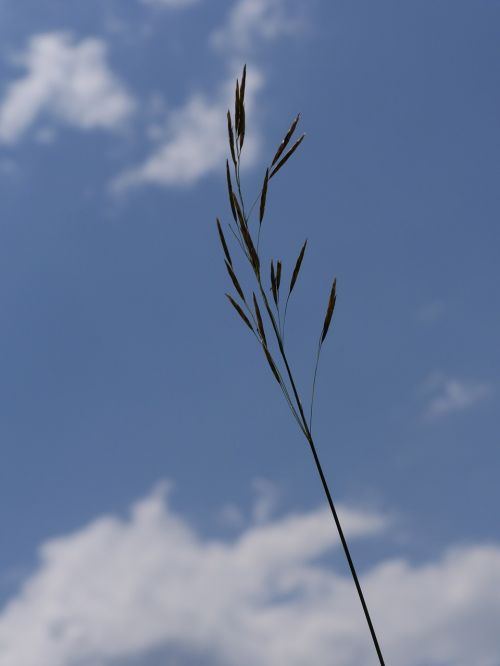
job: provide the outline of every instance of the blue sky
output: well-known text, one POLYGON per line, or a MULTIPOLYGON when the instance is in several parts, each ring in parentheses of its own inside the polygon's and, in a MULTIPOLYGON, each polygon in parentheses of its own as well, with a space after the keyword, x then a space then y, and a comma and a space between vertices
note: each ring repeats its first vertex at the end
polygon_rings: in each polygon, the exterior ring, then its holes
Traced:
POLYGON ((0 0, 0 281, 2 370, 0 374, 0 535, 0 661, 7 666, 218 664, 275 666, 331 663, 346 666, 375 662, 308 451, 259 350, 223 298, 229 287, 213 220, 230 221, 225 185, 226 111, 244 61, 248 70, 244 187, 249 200, 256 196, 266 165, 298 110, 306 140, 269 189, 263 254, 283 257, 286 280, 305 237, 309 245, 289 313, 287 341, 303 393, 309 392, 316 343, 333 274, 338 278, 337 308, 321 361, 315 412, 315 438, 333 493, 340 503, 388 662, 409 666, 496 666, 500 652, 500 541, 498 516, 500 317, 498 286, 500 136, 498 79, 500 5, 491 1, 441 1, 153 0, 66 2, 0 0))

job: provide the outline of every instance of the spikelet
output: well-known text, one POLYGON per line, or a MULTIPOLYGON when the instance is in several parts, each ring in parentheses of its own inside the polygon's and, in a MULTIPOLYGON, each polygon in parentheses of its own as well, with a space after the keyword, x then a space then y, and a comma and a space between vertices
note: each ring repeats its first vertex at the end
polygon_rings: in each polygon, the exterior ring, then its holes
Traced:
POLYGON ((253 328, 249 320, 244 313, 242 309, 239 305, 230 295, 226 293, 226 296, 230 302, 244 322, 250 329, 253 332, 253 328))
POLYGON ((281 385, 281 382, 279 374, 275 363, 269 351, 265 345, 263 345, 263 349, 270 367, 277 382, 281 385))
POLYGON ((235 168, 236 166, 236 160, 235 149, 234 136, 231 117, 230 111, 228 109, 227 113, 228 135, 231 155, 235 168))
POLYGON ((282 265, 281 261, 279 260, 277 261, 276 280, 276 284, 278 295, 279 298, 279 292, 281 279, 282 265))
POLYGON ((278 295, 277 282, 275 274, 274 265, 273 261, 271 259, 271 285, 273 297, 275 304, 278 305, 278 295))
POLYGON ((231 265, 226 260, 225 262, 226 268, 235 288, 238 294, 245 303, 247 301, 246 300, 242 289, 239 283, 231 265))
POLYGON ((217 227, 220 240, 226 260, 232 268, 232 262, 231 258, 225 238, 223 233, 219 218, 216 218, 217 227))
POLYGON ((267 346, 267 342, 262 318, 259 306, 254 292, 253 295, 253 299, 254 307, 256 315, 257 323, 258 330, 263 344, 267 346))
POLYGON ((234 220, 236 223, 237 219, 236 211, 233 199, 233 192, 230 172, 228 160, 226 158, 226 176, 228 192, 231 209, 234 220))
POLYGON ((328 332, 336 302, 336 278, 334 278, 331 290, 328 304, 323 327, 321 339, 321 344, 322 344, 328 332))
POLYGON ((275 164, 281 155, 288 144, 295 130, 300 118, 300 112, 295 118, 292 123, 287 133, 281 143, 272 161, 271 166, 275 164))
POLYGON ((269 177, 271 179, 281 168, 288 160, 293 154, 300 145, 305 137, 305 132, 295 143, 292 147, 286 154, 277 164, 274 168, 269 177))
POLYGON ((269 169, 267 169, 266 172, 262 189, 261 197, 260 202, 260 208, 259 221, 261 225, 264 217, 266 201, 268 185, 269 175, 269 169))
POLYGON ((289 289, 289 294, 291 294, 297 280, 302 263, 304 256, 307 244, 307 239, 303 245, 298 256, 292 276, 289 289))

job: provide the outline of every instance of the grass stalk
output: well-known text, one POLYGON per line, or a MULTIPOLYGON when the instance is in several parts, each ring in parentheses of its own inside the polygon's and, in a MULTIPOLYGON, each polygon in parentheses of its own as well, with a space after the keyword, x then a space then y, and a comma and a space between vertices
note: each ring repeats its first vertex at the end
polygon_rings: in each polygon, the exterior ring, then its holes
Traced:
MULTIPOLYGON (((285 323, 291 293, 299 277, 307 243, 302 246, 293 271, 282 317, 280 310, 279 285, 271 266, 271 286, 267 286, 263 280, 263 260, 260 248, 261 233, 265 210, 268 183, 290 159, 304 139, 304 133, 288 148, 300 118, 300 114, 296 116, 266 171, 263 186, 251 206, 247 216, 240 177, 241 154, 245 136, 245 110, 244 101, 246 70, 245 65, 241 82, 237 81, 235 99, 235 125, 233 129, 230 113, 228 112, 228 134, 237 194, 232 193, 229 174, 227 175, 230 200, 237 231, 229 226, 244 256, 249 263, 254 274, 261 306, 254 292, 252 300, 244 295, 244 282, 237 278, 234 265, 227 270, 240 298, 240 305, 237 296, 229 298, 233 306, 262 348, 268 364, 300 429, 307 441, 330 508, 356 590, 360 601, 380 665, 386 666, 353 561, 329 487, 324 474, 312 434, 312 421, 317 375, 322 346, 329 330, 336 302, 336 278, 332 285, 316 356, 308 422, 304 408, 285 348, 285 323), (260 199, 260 208, 256 244, 250 226, 251 214, 260 199), (261 310, 262 305, 274 335, 274 345, 269 345, 261 310), (272 291, 276 317, 267 294, 272 291), (273 349, 277 351, 280 363, 275 362, 273 349), (243 310, 248 312, 250 319, 244 315, 243 310)), ((226 258, 226 267, 228 250, 219 222, 218 231, 226 258)))

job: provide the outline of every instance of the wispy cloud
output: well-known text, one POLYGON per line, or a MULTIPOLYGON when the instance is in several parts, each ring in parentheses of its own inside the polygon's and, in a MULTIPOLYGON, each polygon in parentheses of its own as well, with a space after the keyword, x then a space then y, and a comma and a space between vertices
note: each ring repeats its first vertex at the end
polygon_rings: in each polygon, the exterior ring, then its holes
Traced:
POLYGON ((264 524, 270 519, 278 504, 280 492, 278 487, 273 483, 267 479, 261 478, 256 478, 253 482, 253 487, 255 495, 255 499, 253 509, 253 518, 256 524, 264 524))
POLYGON ((444 315, 445 309, 445 305, 442 301, 438 300, 433 300, 421 306, 416 312, 416 316, 417 320, 423 323, 432 323, 436 321, 444 315))
POLYGON ((82 130, 102 129, 111 130, 121 126, 134 109, 134 101, 123 85, 112 72, 108 65, 106 44, 101 39, 89 38, 78 41, 68 33, 50 32, 36 35, 31 38, 25 51, 16 57, 15 62, 27 70, 25 75, 10 83, 0 104, 0 143, 14 143, 20 139, 43 113, 57 121, 82 130))
POLYGON ((469 408, 482 401, 491 395, 492 390, 490 385, 486 383, 465 381, 447 377, 437 373, 431 376, 424 385, 424 390, 430 397, 428 405, 426 409, 426 416, 430 418, 434 418, 454 412, 461 411, 469 408))
MULTIPOLYGON (((226 113, 232 102, 233 88, 233 76, 220 87, 213 98, 200 94, 193 95, 183 107, 172 112, 168 115, 163 138, 158 139, 158 145, 151 155, 139 165, 126 170, 115 178, 111 186, 112 191, 116 193, 145 184, 153 184, 167 186, 189 186, 208 174, 221 171, 227 151, 227 130, 226 113)), ((246 90, 246 104, 250 114, 254 107, 256 94, 262 84, 263 79, 256 67, 252 67, 246 90)), ((256 158, 260 139, 258 131, 250 129, 245 141, 245 166, 251 165, 256 158)))
MULTIPOLYGON (((295 34, 303 29, 303 4, 295 0, 240 0, 232 5, 225 25, 213 31, 209 38, 210 43, 222 53, 231 75, 213 95, 198 93, 192 95, 183 106, 168 113, 163 132, 159 132, 157 125, 154 129, 155 148, 142 162, 123 171, 111 182, 110 191, 115 194, 144 185, 175 186, 191 186, 207 175, 221 170, 227 153, 227 138, 226 111, 233 105, 234 81, 240 74, 242 61, 255 51, 254 47, 265 41, 270 42, 280 37, 295 34)), ((250 114, 257 105, 256 101, 265 81, 265 72, 254 64, 249 63, 246 93, 246 105, 250 114)), ((261 132, 258 122, 253 121, 245 140, 244 167, 250 167, 256 162, 261 142, 261 132)))
MULTIPOLYGON (((40 550, 40 565, 0 613, 0 661, 3 666, 24 666, 90 664, 147 663, 148 653, 164 654, 163 663, 189 663, 194 654, 205 663, 236 666, 302 666, 327 663, 337 666, 356 666, 373 663, 373 654, 358 602, 349 579, 318 559, 339 544, 329 514, 323 509, 281 518, 264 525, 250 525, 232 542, 204 540, 166 503, 165 486, 135 505, 128 520, 105 515, 78 531, 45 543, 40 550)), ((363 584, 389 662, 404 666, 438 663, 453 666, 493 666, 500 651, 500 546, 484 545, 449 550, 439 560, 417 566, 401 559, 387 560, 364 571, 363 584)), ((376 536, 388 529, 388 521, 382 515, 342 508, 346 530, 352 540, 376 536)))
POLYGON ((233 5, 225 25, 215 30, 211 36, 211 43, 216 48, 238 54, 244 52, 249 52, 260 43, 272 41, 281 36, 290 36, 298 33, 304 28, 304 3, 296 0, 240 0, 233 5))

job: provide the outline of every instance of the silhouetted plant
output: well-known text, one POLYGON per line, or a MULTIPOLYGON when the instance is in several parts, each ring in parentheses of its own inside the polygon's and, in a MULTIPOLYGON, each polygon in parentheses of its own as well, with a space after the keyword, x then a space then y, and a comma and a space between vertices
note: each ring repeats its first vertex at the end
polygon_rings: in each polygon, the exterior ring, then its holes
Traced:
POLYGON ((271 261, 268 269, 263 268, 260 251, 260 240, 270 182, 297 150, 304 138, 304 133, 289 147, 300 120, 300 114, 295 117, 266 170, 261 190, 247 212, 242 192, 240 166, 246 126, 245 103, 246 71, 245 65, 241 80, 236 80, 234 122, 229 109, 227 115, 229 149, 232 166, 226 159, 226 177, 229 201, 233 222, 228 224, 229 229, 250 266, 255 279, 255 290, 248 290, 252 297, 247 296, 238 277, 219 218, 215 221, 222 247, 226 269, 238 297, 226 294, 230 303, 247 328, 251 331, 262 350, 272 373, 281 390, 293 416, 309 445, 335 523, 363 610, 380 664, 384 666, 383 657, 350 553, 328 485, 323 472, 311 432, 316 380, 321 350, 331 324, 336 302, 336 278, 333 279, 317 349, 308 420, 303 406, 285 349, 285 331, 287 311, 290 298, 299 276, 307 245, 305 241, 295 262, 283 307, 282 286, 282 260, 271 261), (251 228, 251 217, 259 202, 259 218, 251 228), (269 283, 264 279, 264 274, 269 276, 269 283), (233 189, 232 171, 236 185, 233 189))

